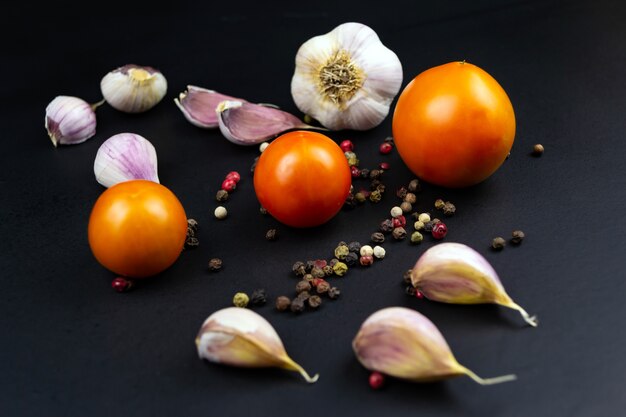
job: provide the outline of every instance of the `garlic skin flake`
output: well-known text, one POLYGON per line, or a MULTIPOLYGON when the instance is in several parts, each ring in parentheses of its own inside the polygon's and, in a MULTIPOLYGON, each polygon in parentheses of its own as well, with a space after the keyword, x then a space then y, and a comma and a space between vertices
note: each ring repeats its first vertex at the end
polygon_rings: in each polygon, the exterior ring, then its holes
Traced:
POLYGON ((399 59, 395 53, 383 45, 375 31, 362 23, 349 22, 340 25, 328 33, 314 37, 302 44, 297 53, 295 61, 295 70, 291 83, 291 93, 296 106, 305 114, 317 120, 323 126, 332 130, 350 129, 355 130, 368 130, 380 124, 388 114, 391 103, 398 93, 402 83, 403 75, 402 66, 399 59))
POLYGON ((195 340, 198 354, 200 359, 205 359, 211 362, 232 366, 247 367, 277 367, 288 370, 299 372, 308 383, 315 383, 320 375, 309 376, 306 371, 289 357, 279 336, 269 322, 259 314, 249 309, 238 307, 227 307, 213 313, 205 320, 200 329, 195 340))
POLYGON ((144 179, 159 183, 157 168, 157 156, 155 148, 150 141, 139 135, 131 133, 121 133, 113 136, 104 141, 98 149, 94 163, 94 172, 97 182, 108 188, 118 183, 135 179, 144 179))
POLYGON ((280 134, 293 129, 321 129, 305 123, 292 114, 266 104, 255 104, 243 101, 226 100, 218 104, 216 112, 221 133, 230 141, 239 145, 254 145, 262 143, 280 134))
POLYGON ((102 101, 92 105, 78 97, 61 95, 54 98, 48 105, 45 112, 45 127, 54 146, 65 145, 79 144, 94 136, 96 132, 96 120, 95 109, 104 102, 102 101))
POLYGON ((528 324, 534 327, 538 325, 537 318, 528 314, 523 308, 514 302, 506 292, 496 272, 490 263, 478 252, 465 244, 454 242, 444 242, 430 248, 421 255, 412 269, 411 276, 412 285, 422 293, 428 299, 441 302, 460 304, 470 304, 493 303, 517 310, 528 324))
POLYGON ((216 110, 219 103, 228 100, 246 102, 246 100, 226 95, 215 91, 192 85, 188 85, 186 91, 180 93, 178 98, 173 99, 175 103, 189 122, 196 126, 203 128, 217 128, 219 125, 216 110))
POLYGON ((457 362, 446 341, 436 326, 427 318, 418 312, 404 307, 387 307, 373 313, 363 322, 352 343, 353 350, 360 363, 367 369, 414 382, 430 382, 465 375, 481 385, 488 385, 515 380, 515 374, 485 379, 478 376, 473 372, 457 362))
POLYGON ((108 103, 117 110, 128 113, 137 113, 144 112, 152 108, 162 100, 167 91, 167 81, 161 72, 151 67, 128 64, 111 71, 102 78, 100 85, 103 96, 108 103))

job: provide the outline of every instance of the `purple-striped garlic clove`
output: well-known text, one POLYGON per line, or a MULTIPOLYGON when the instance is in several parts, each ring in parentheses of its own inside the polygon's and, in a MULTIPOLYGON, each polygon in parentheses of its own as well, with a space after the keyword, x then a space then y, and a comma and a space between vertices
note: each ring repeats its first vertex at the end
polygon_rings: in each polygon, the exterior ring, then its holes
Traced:
POLYGON ((279 336, 270 323, 259 314, 249 309, 238 307, 226 307, 211 314, 203 323, 195 339, 197 351, 200 359, 205 359, 211 362, 232 366, 257 368, 268 367, 275 367, 298 372, 307 382, 312 383, 316 382, 319 376, 317 374, 312 377, 298 364, 289 357, 279 336))
POLYGON ((487 385, 514 380, 516 375, 508 375, 484 379, 457 362, 446 341, 436 326, 427 318, 418 312, 404 307, 387 307, 374 312, 363 322, 352 343, 353 350, 360 363, 368 370, 415 382, 430 382, 465 375, 481 385, 487 385))
POLYGON ((92 105, 77 97, 60 95, 56 97, 50 102, 46 108, 45 117, 45 127, 54 146, 65 145, 79 144, 94 136, 96 132, 96 118, 95 109, 104 102, 99 102, 92 105))
POLYGON ((174 99, 175 103, 189 122, 196 126, 203 128, 217 128, 219 125, 216 110, 217 106, 223 101, 228 100, 247 102, 245 100, 222 94, 215 91, 192 85, 188 85, 187 90, 179 94, 179 97, 174 99))
POLYGON ((139 135, 131 133, 121 133, 113 136, 104 141, 98 149, 94 163, 94 172, 97 182, 108 188, 118 183, 135 179, 144 179, 159 183, 157 168, 157 156, 155 148, 150 141, 139 135))
POLYGON ((448 303, 463 304, 473 304, 492 303, 517 310, 528 324, 534 327, 538 324, 537 318, 528 314, 524 309, 512 300, 505 290, 496 272, 490 263, 478 252, 465 244, 454 242, 444 242, 431 247, 420 256, 411 271, 411 279, 412 285, 430 300, 448 303))
POLYGON ((128 113, 139 113, 144 112, 152 108, 162 100, 167 91, 167 81, 163 74, 158 70, 152 67, 130 64, 115 69, 106 74, 102 79, 100 85, 103 96, 108 103, 117 110, 128 113))

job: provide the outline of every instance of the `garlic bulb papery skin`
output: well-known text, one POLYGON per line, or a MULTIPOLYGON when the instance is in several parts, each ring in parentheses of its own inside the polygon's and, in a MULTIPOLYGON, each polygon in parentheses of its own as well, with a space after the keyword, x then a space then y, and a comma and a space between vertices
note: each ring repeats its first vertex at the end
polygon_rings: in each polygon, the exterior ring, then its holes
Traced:
POLYGON ((152 108, 162 100, 167 91, 167 81, 161 72, 151 67, 129 64, 118 68, 110 72, 103 77, 100 84, 102 94, 104 98, 111 106, 120 111, 130 113, 137 113, 144 112, 152 108))
POLYGON ((175 103, 189 122, 196 126, 203 128, 217 128, 219 125, 216 110, 219 103, 223 101, 229 100, 233 101, 246 102, 245 100, 222 94, 215 91, 192 85, 188 85, 187 90, 179 94, 179 97, 174 99, 175 103))
POLYGON ((295 61, 295 70, 291 83, 291 93, 296 106, 305 114, 315 119, 323 126, 331 130, 368 130, 380 124, 389 113, 390 105, 400 89, 403 77, 402 65, 396 54, 382 44, 377 34, 369 27, 360 23, 350 22, 339 25, 327 34, 314 37, 302 44, 297 53, 295 61))
POLYGON ((249 309, 238 307, 226 307, 211 314, 203 323, 195 339, 198 354, 200 359, 205 359, 211 362, 232 366, 247 367, 277 367, 288 370, 299 372, 307 382, 312 383, 316 382, 319 375, 309 376, 306 371, 289 357, 279 336, 269 322, 259 314, 249 309))
POLYGON ((94 163, 94 172, 97 182, 108 188, 118 183, 135 179, 144 179, 159 183, 157 168, 157 156, 155 148, 150 141, 139 135, 132 133, 121 133, 113 136, 104 141, 98 149, 94 163))
POLYGON ((482 385, 488 385, 516 379, 515 374, 485 379, 478 376, 470 370, 458 363, 441 333, 431 321, 419 312, 403 307, 388 307, 379 310, 370 315, 362 324, 352 343, 353 349, 358 360, 366 369, 383 373, 391 376, 416 382, 430 382, 465 375, 482 385))
POLYGON ((92 105, 77 97, 61 95, 56 97, 50 102, 46 108, 45 117, 45 127, 54 146, 63 145, 79 144, 94 136, 96 132, 96 119, 95 110, 102 102, 92 105))
POLYGON ((428 299, 441 302, 459 304, 470 304, 493 303, 517 310, 528 324, 534 327, 538 325, 537 318, 528 314, 524 309, 512 300, 505 290, 496 272, 492 266, 482 255, 472 248, 464 244, 456 242, 444 242, 431 247, 420 256, 411 271, 411 284, 428 299))

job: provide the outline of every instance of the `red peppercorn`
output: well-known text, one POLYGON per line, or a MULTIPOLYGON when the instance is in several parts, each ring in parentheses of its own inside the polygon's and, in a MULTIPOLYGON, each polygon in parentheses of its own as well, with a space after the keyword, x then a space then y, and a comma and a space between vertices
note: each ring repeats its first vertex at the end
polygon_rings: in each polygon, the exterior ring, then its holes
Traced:
POLYGON ((380 389, 384 384, 385 380, 384 375, 377 371, 375 371, 370 374, 369 379, 369 384, 372 389, 380 389))
POLYGON ((359 258, 359 263, 363 266, 368 266, 373 264, 374 260, 373 256, 369 255, 364 255, 359 258))
POLYGON ((418 289, 415 293, 416 298, 421 299, 425 298, 424 297, 424 294, 419 290, 418 289))
POLYGON ((230 178, 227 178, 222 182, 221 189, 230 192, 234 191, 236 189, 237 183, 234 179, 230 178))
POLYGON ((132 285, 132 282, 122 277, 116 277, 112 282, 112 287, 115 291, 120 292, 125 292, 131 289, 132 285))
POLYGON ((236 171, 231 171, 226 175, 225 179, 231 179, 235 181, 237 184, 240 180, 240 174, 236 171))
POLYGON ((388 154, 392 151, 393 147, 393 145, 389 142, 384 142, 379 146, 379 150, 381 154, 388 154))
POLYGON ((361 174, 361 172, 359 168, 355 166, 351 166, 350 168, 352 177, 355 178, 359 178, 361 174))
POLYGON ((340 147, 344 153, 345 152, 353 151, 354 147, 354 144, 349 140, 345 140, 340 143, 340 147))
POLYGON ((390 164, 387 162, 382 162, 379 164, 379 168, 382 170, 386 170, 385 171, 390 169, 390 164))
POLYGON ((406 224, 406 219, 404 215, 399 215, 401 216, 394 217, 392 220, 393 228, 402 227, 404 227, 406 224))
POLYGON ((432 235, 435 239, 442 239, 446 236, 447 232, 447 227, 443 222, 439 222, 439 223, 434 224, 431 231, 432 235))
POLYGON ((324 282, 327 282, 322 278, 315 278, 311 281, 311 285, 314 287, 316 287, 320 284, 324 282))

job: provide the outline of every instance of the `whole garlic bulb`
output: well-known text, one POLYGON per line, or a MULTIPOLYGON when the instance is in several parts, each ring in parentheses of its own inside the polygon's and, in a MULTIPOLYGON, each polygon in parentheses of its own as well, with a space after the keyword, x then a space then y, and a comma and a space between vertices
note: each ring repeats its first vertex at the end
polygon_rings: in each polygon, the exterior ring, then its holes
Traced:
POLYGON ((399 59, 395 53, 383 45, 378 36, 370 27, 360 23, 349 22, 340 25, 326 34, 314 37, 302 44, 297 53, 295 63, 295 71, 291 84, 291 91, 295 104, 302 112, 318 121, 325 127, 332 130, 350 129, 355 130, 368 130, 380 124, 388 114, 391 103, 400 90, 403 76, 402 67, 399 59))
POLYGON ((113 107, 118 110, 129 113, 139 113, 149 110, 161 101, 167 92, 167 81, 161 72, 149 66, 141 66, 130 64, 118 68, 110 72, 103 77, 101 81, 101 91, 105 100, 113 107))

